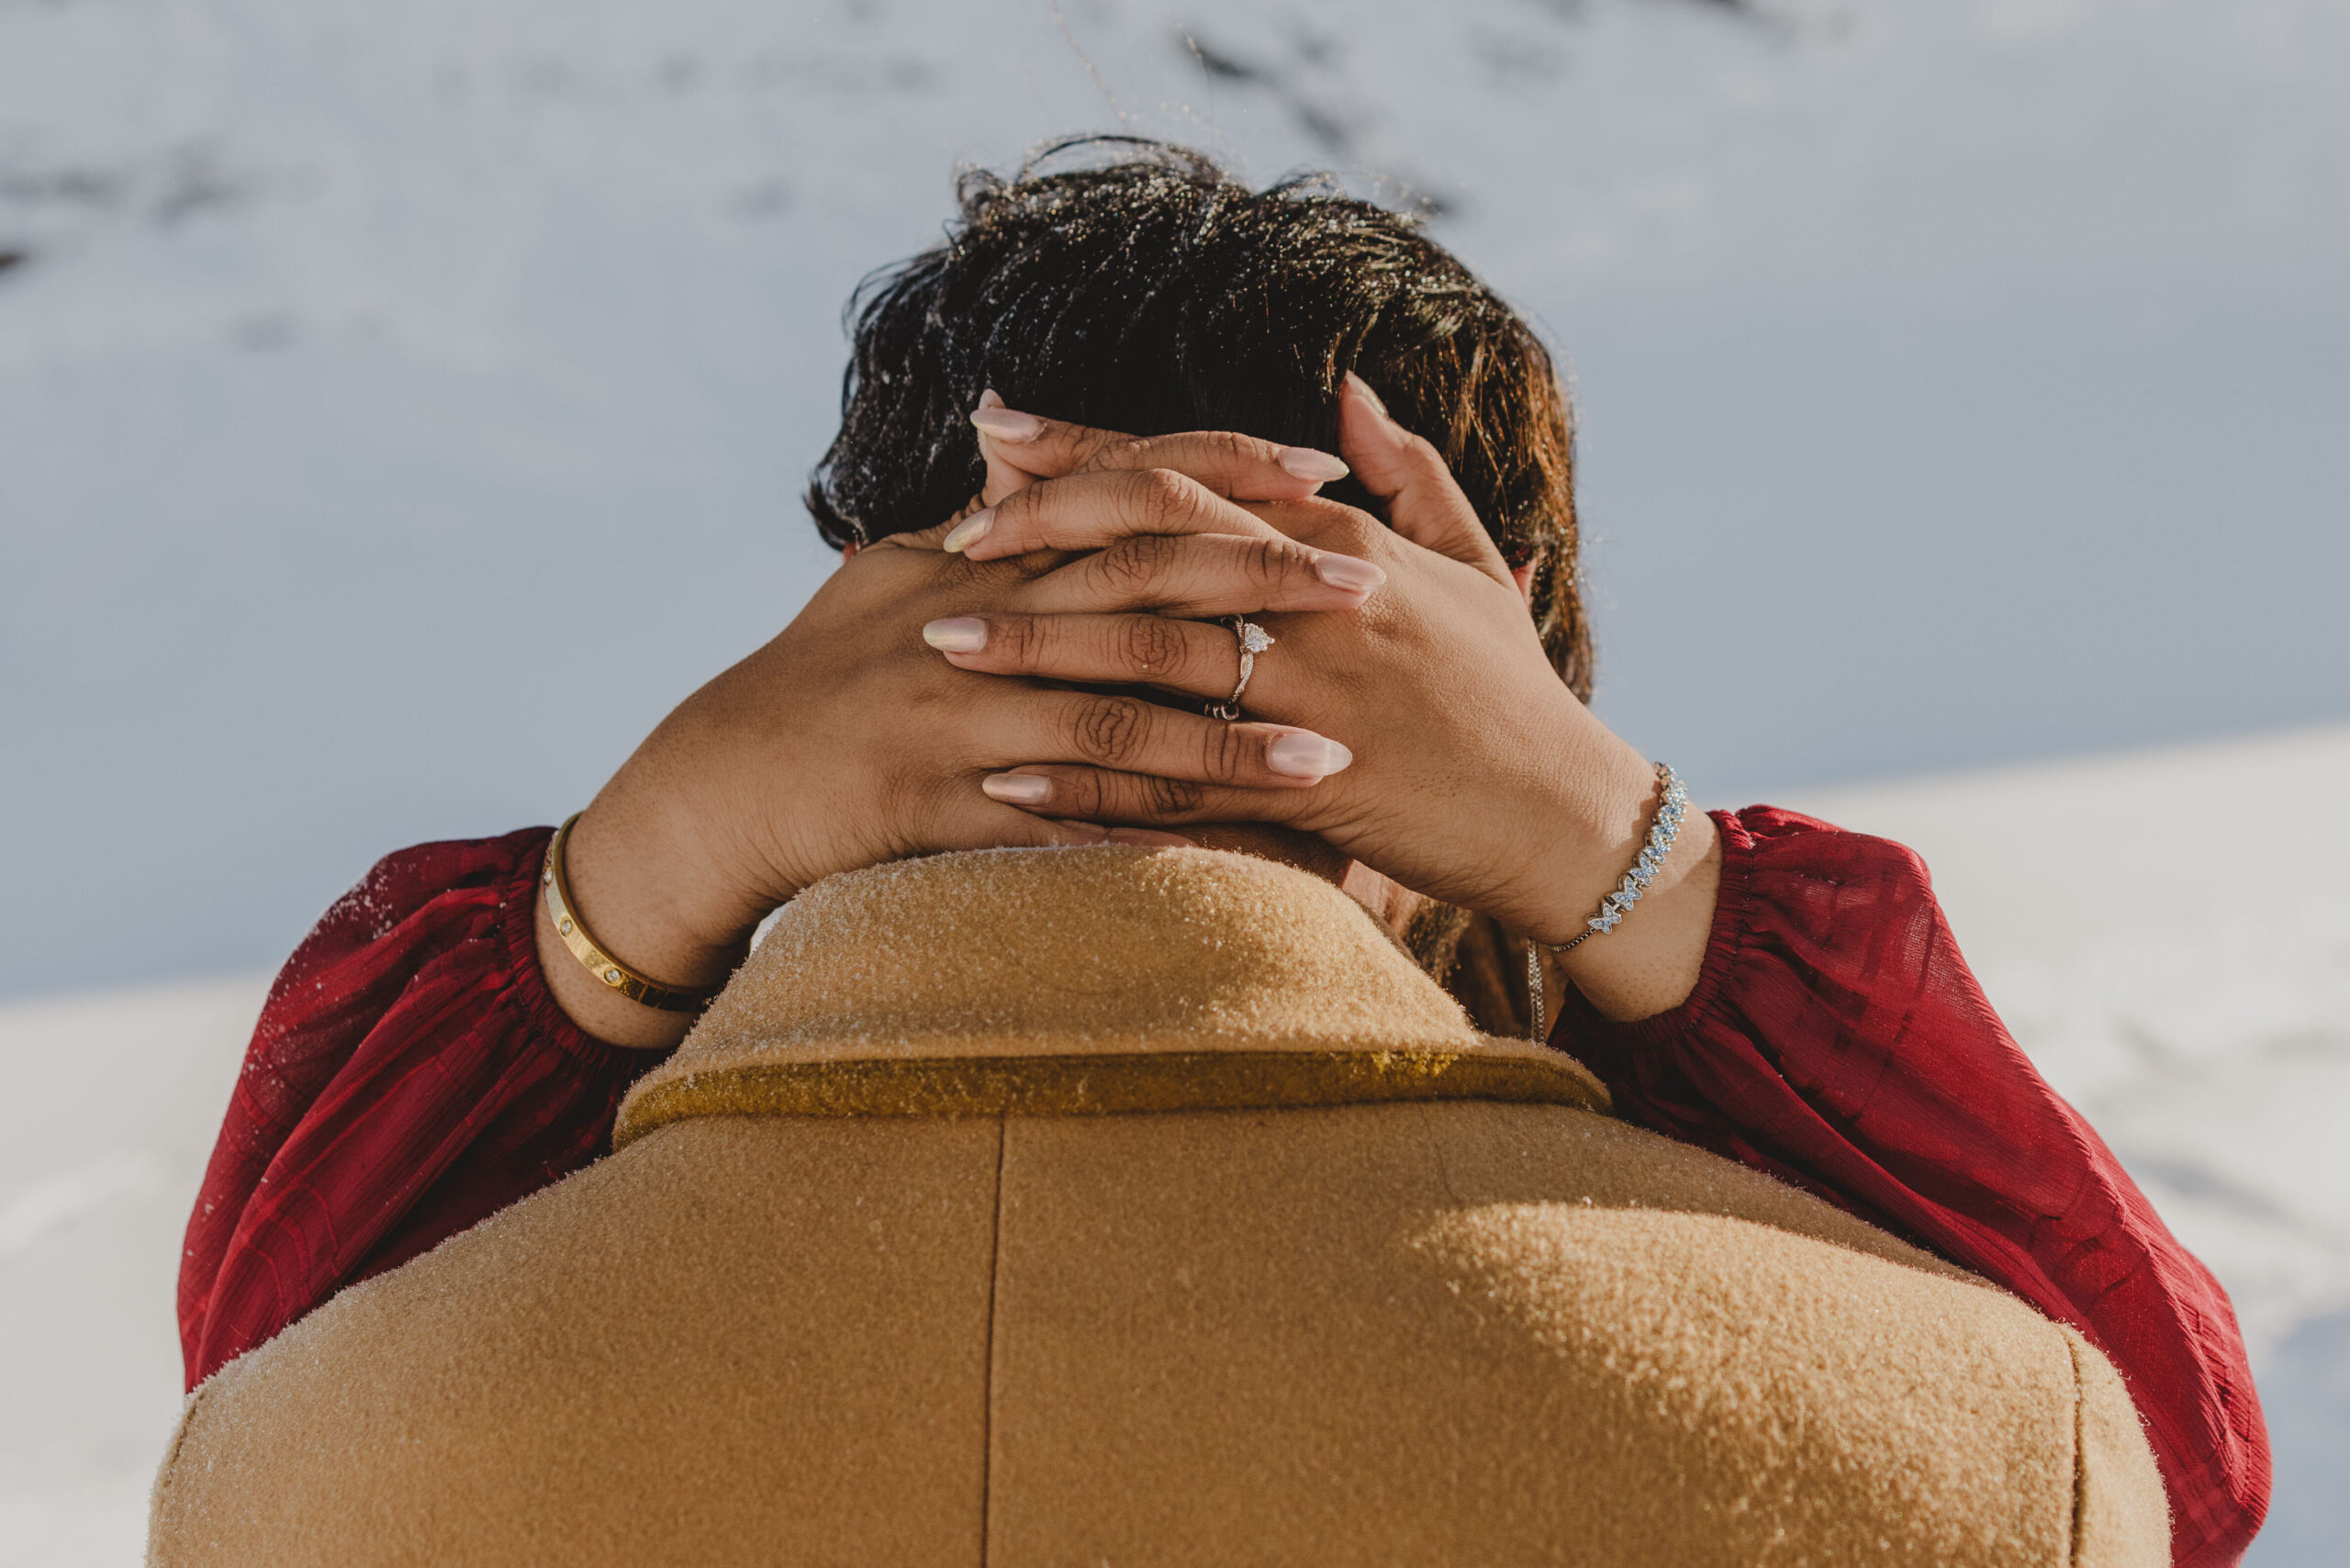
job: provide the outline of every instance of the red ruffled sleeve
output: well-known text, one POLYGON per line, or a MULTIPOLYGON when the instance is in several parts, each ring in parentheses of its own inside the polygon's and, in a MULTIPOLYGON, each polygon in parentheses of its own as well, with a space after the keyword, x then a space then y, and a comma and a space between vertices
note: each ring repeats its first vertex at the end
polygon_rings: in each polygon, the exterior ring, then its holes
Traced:
POLYGON ((1919 857, 1902 846, 1768 807, 1717 814, 1725 851, 1718 910, 1700 981, 1681 1008, 1635 1024, 1612 1024, 1571 993, 1551 1042, 1579 1057, 1611 1086, 1618 1114, 1662 1134, 1712 1149, 1810 1191, 1983 1275, 2084 1333, 2120 1370, 2143 1416, 2172 1504, 2174 1563, 2202 1568, 2235 1562, 2261 1523, 2270 1485, 2266 1435, 2232 1306, 2215 1279, 2175 1239, 2098 1135, 2041 1078, 2001 1024, 1958 952, 1919 857))
POLYGON ((541 827, 487 840, 424 845, 389 856, 329 912, 280 972, 256 1028, 186 1234, 177 1306, 189 1387, 351 1283, 393 1267, 594 1159, 607 1148, 617 1106, 627 1087, 662 1054, 613 1047, 585 1036, 555 1004, 537 963, 533 925, 538 867, 551 831, 541 827))

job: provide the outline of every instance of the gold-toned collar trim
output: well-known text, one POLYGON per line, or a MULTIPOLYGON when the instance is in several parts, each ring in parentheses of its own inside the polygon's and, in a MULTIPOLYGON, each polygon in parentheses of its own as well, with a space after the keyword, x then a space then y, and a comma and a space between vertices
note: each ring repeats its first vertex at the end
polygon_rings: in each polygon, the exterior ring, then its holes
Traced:
POLYGON ((1005 1058, 859 1058, 744 1064, 664 1081, 629 1099, 614 1129, 616 1148, 672 1122, 720 1115, 840 1117, 1019 1115, 1057 1116, 1300 1108, 1328 1105, 1473 1100, 1559 1104, 1606 1114, 1607 1092, 1581 1065, 1558 1053, 1492 1048, 1472 1053, 1339 1051, 1253 1052, 1165 1051, 1144 1055, 1066 1055, 1005 1058))

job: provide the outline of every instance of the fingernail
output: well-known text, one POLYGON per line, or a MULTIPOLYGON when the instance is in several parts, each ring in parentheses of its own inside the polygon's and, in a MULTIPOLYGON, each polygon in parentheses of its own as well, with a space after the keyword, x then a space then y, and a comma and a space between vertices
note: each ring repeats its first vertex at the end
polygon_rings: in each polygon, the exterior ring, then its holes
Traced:
POLYGON ((1366 592, 1376 588, 1386 580, 1387 575, 1382 568, 1366 560, 1332 554, 1324 554, 1313 561, 1313 570, 1321 580, 1332 587, 1350 591, 1366 592))
POLYGON ((951 530, 942 541, 942 546, 947 553, 961 553, 985 536, 992 526, 995 509, 990 507, 972 514, 951 530))
POLYGON ((1294 476, 1317 483, 1332 481, 1345 477, 1350 471, 1348 465, 1337 456, 1315 449, 1301 447, 1283 448, 1276 460, 1279 465, 1294 476))
POLYGON ((1053 790, 1049 779, 1033 775, 997 774, 988 776, 981 780, 982 791, 996 801, 1024 805, 1037 805, 1048 800, 1053 790))
POLYGON ((923 627, 922 635, 927 645, 944 652, 975 653, 984 649, 988 640, 988 625, 981 618, 957 617, 932 621, 923 627))
POLYGON ((1374 389, 1358 375, 1350 371, 1347 376, 1347 381, 1372 404, 1380 414, 1392 419, 1386 405, 1374 389))
POLYGON ((1000 409, 1005 406, 1004 399, 991 387, 984 388, 977 405, 979 409, 1000 409))
POLYGON ((1276 735, 1267 745, 1267 762, 1271 770, 1287 776, 1317 779, 1345 769, 1352 761, 1351 752, 1341 744, 1310 732, 1292 731, 1276 735))
POLYGON ((1019 442, 1032 441, 1043 432, 1046 421, 1040 417, 1002 408, 990 408, 982 406, 969 414, 970 422, 979 429, 1007 442, 1019 442))

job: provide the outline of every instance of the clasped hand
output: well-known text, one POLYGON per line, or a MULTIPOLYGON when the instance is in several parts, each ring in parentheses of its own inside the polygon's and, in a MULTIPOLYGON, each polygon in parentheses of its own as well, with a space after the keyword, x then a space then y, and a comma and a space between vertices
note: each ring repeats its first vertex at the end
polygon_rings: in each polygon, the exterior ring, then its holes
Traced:
MULTIPOLYGON (((1514 577, 1433 447, 1393 421, 1368 389, 1350 378, 1340 407, 1343 461, 1225 431, 1135 439, 990 407, 978 414, 987 483, 969 515, 856 551, 779 636, 683 702, 599 794, 572 839, 574 890, 602 940, 658 979, 687 985, 722 976, 764 913, 824 875, 913 855, 982 846, 1182 842, 1170 832, 1198 823, 1267 823, 1310 835, 1411 890, 1476 909, 1551 943, 1568 941, 1638 848, 1654 793, 1649 765, 1592 716, 1552 671, 1514 577), (1277 640, 1258 660, 1239 722, 1205 717, 1197 700, 1227 697, 1237 676, 1233 615, 1258 620, 1277 640), (1318 493, 1348 467, 1389 512, 1386 521, 1318 493)), ((599 1032, 622 1043, 657 1043, 652 1023, 606 1012, 599 1032)), ((1683 938, 1671 967, 1695 974, 1683 938)))
POLYGON ((1072 591, 1023 591, 986 610, 929 623, 924 635, 957 667, 1002 676, 1152 689, 1192 708, 1233 691, 1239 655, 1231 626, 1205 617, 1249 612, 1277 641, 1257 659, 1244 705, 1259 726, 1231 725, 1229 746, 1250 756, 1263 724, 1285 730, 1270 745, 1312 755, 1304 733, 1335 743, 1323 778, 1237 778, 1211 741, 1198 759, 1043 756, 982 782, 988 794, 1050 816, 1123 824, 1275 823, 1311 834, 1408 889, 1482 912, 1559 943, 1580 924, 1560 907, 1585 881, 1594 903, 1614 877, 1577 878, 1553 851, 1579 848, 1593 818, 1637 816, 1653 790, 1649 766, 1595 720, 1554 673, 1526 606, 1524 579, 1507 566, 1436 450, 1394 422, 1361 383, 1349 381, 1341 401, 1341 463, 1227 432, 1136 439, 996 409, 975 415, 990 465, 987 508, 949 531, 942 543, 976 563, 1061 558, 1089 551, 1072 591), (1348 467, 1390 513, 1387 521, 1317 493, 1348 467), (1091 587, 1104 578, 1145 587, 1134 603, 1105 610, 1091 587))

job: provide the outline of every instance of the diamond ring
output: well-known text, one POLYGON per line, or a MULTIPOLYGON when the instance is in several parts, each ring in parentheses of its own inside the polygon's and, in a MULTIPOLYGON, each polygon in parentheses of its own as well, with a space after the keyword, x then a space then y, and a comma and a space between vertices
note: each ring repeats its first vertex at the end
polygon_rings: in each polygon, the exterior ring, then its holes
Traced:
POLYGON ((1276 640, 1257 624, 1238 615, 1229 619, 1237 640, 1239 656, 1239 668, 1237 683, 1229 698, 1221 701, 1209 700, 1203 705, 1207 716, 1228 721, 1236 720, 1239 716, 1241 700, 1251 679, 1256 655, 1272 646, 1276 640))

